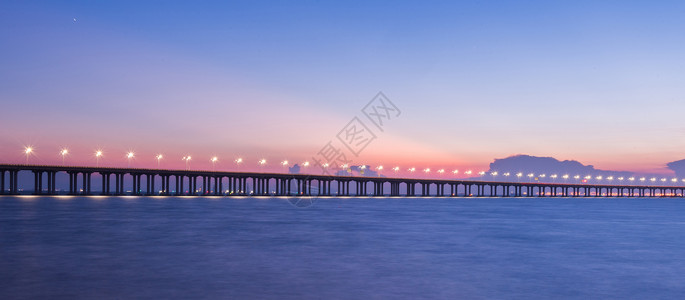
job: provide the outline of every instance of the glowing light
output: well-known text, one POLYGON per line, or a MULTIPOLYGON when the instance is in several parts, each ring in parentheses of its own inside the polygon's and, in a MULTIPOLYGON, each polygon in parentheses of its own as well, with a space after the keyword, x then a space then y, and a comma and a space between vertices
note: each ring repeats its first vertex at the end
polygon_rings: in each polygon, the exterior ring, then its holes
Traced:
POLYGON ((624 177, 619 177, 617 178, 619 181, 623 181, 624 179, 624 177))
POLYGON ((96 167, 99 167, 99 160, 102 155, 103 157, 103 151, 101 150, 96 150, 95 154, 96 158, 96 167))
POLYGON ((68 153, 68 151, 65 147, 65 149, 62 149, 60 152, 60 153, 62 157, 62 163, 64 166, 65 157, 68 153))
POLYGON ((134 157, 134 153, 132 152, 128 152, 126 156, 128 161, 128 165, 126 165, 130 168, 131 163, 131 159, 135 158, 134 157))
POLYGON ((464 173, 467 175, 471 175, 472 174, 472 170, 468 170, 464 173))
POLYGON ((446 171, 443 169, 439 169, 437 172, 437 173, 442 174, 446 171))
POLYGON ((482 176, 485 175, 486 172, 485 171, 481 171, 477 173, 479 174, 478 175, 482 176))
POLYGON ((452 174, 453 173, 454 174, 458 174, 459 172, 459 170, 455 170, 457 169, 453 170, 452 174))
POLYGON ((580 179, 581 176, 580 175, 576 175, 575 174, 574 179, 580 179))
POLYGON ((307 161, 305 161, 303 164, 304 167, 307 167, 311 164, 307 161))
POLYGON ((399 168, 401 167, 397 166, 393 168, 393 171, 397 172, 401 169, 399 168))
POLYGON ((603 178, 603 176, 597 176, 596 179, 598 180, 602 180, 603 178))
POLYGON ((266 162, 266 159, 262 159, 258 161, 258 164, 262 166, 266 164, 267 160, 266 162))
POLYGON ((568 180, 569 176, 570 175, 566 174, 561 177, 566 180, 567 178, 568 180))
POLYGON ((556 174, 554 174, 550 176, 551 178, 555 179, 559 176, 556 174))
POLYGON ((327 163, 325 163, 321 166, 324 168, 330 167, 329 166, 329 164, 327 163))
POLYGON ((414 171, 415 173, 416 168, 414 167, 410 168, 409 167, 408 171, 413 173, 414 171))
POLYGON ((521 178, 523 175, 523 173, 520 172, 515 175, 519 178, 521 178))
POLYGON ((496 172, 492 172, 491 175, 492 176, 498 176, 498 172, 494 171, 496 172))
POLYGON ((217 160, 218 162, 218 157, 215 156, 210 159, 210 160, 212 163, 212 171, 215 171, 216 170, 215 167, 217 160))
POLYGON ((189 163, 191 159, 191 156, 185 156, 182 159, 184 162, 185 160, 186 170, 189 170, 189 163))
POLYGON ((643 182, 647 180, 646 179, 645 177, 641 177, 639 180, 643 182))
POLYGON ((635 177, 631 177, 627 179, 630 181, 635 181, 635 177))
POLYGON ((157 166, 159 170, 160 165, 160 161, 163 157, 163 155, 162 154, 158 154, 156 157, 157 161, 157 166))
POLYGON ((425 174, 426 173, 429 173, 431 171, 430 168, 428 168, 424 169, 425 174))
POLYGON ((30 147, 26 147, 24 151, 26 155, 26 164, 30 163, 29 162, 29 157, 32 152, 33 152, 33 148, 29 146, 30 147))
POLYGON ((288 160, 283 160, 285 161, 281 162, 281 165, 286 166, 288 166, 288 162, 289 164, 288 160))

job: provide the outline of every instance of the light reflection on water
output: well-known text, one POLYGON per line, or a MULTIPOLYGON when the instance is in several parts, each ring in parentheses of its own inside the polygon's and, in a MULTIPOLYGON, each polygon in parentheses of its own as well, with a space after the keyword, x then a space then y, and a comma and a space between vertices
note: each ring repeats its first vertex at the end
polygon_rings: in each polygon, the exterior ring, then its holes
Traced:
POLYGON ((354 199, 319 198, 313 207, 298 210, 289 204, 287 198, 260 199, 208 197, 22 197, 0 197, 0 298, 260 298, 283 299, 322 298, 443 298, 474 299, 569 298, 676 299, 685 293, 685 282, 681 277, 685 264, 685 199, 472 198, 468 199, 402 198, 376 198, 354 199))

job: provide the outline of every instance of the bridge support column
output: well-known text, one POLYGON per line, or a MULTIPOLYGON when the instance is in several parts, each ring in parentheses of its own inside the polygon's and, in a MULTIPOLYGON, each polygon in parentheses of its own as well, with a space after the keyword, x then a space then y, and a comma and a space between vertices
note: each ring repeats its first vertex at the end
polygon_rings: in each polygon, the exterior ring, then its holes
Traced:
POLYGON ((42 171, 33 171, 34 177, 34 195, 38 195, 42 194, 42 171))

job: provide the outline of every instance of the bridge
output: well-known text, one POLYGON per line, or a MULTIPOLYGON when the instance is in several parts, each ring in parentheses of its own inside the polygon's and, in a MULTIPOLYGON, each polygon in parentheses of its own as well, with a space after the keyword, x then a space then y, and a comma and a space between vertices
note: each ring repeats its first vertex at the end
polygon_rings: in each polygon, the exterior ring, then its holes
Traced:
POLYGON ((58 173, 66 173, 69 179, 67 195, 124 195, 147 196, 159 195, 170 196, 288 196, 292 195, 350 197, 383 196, 398 197, 402 196, 445 197, 643 197, 685 197, 685 186, 629 185, 523 182, 402 178, 269 173, 152 169, 39 165, 0 164, 0 194, 20 195, 19 172, 26 171, 33 173, 33 195, 56 195, 61 194, 56 185, 56 177, 58 173), (101 190, 95 191, 92 187, 92 174, 99 174, 102 181, 101 190), (125 179, 129 181, 133 189, 127 192, 124 188, 125 179), (162 189, 157 189, 155 183, 158 179, 162 189))

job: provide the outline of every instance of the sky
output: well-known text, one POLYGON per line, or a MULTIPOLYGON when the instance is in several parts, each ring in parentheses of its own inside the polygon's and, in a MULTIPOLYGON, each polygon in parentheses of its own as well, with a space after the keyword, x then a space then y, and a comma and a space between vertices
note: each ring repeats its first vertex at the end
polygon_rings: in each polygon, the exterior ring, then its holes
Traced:
POLYGON ((218 156, 217 169, 235 169, 235 158, 244 158, 243 169, 258 168, 257 160, 267 159, 266 168, 278 170, 283 159, 291 164, 313 160, 330 140, 355 164, 451 169, 485 169, 494 159, 523 154, 578 161, 601 169, 670 174, 664 164, 685 158, 685 126, 681 117, 685 111, 685 3, 676 1, 540 1, 347 1, 336 3, 321 1, 109 1, 10 1, 0 3, 0 162, 25 163, 24 147, 33 147, 29 163, 62 164, 61 148, 67 148, 66 164, 127 166, 126 152, 136 153, 130 164, 136 167, 156 167, 156 155, 163 154, 162 168, 184 168, 183 156, 192 155, 192 168, 211 169, 211 157, 218 156), (354 156, 335 137, 357 116, 377 137, 354 156), (381 91, 400 111, 385 122, 381 132, 361 111, 381 91), (98 148, 105 153, 98 162, 93 154, 98 148))

